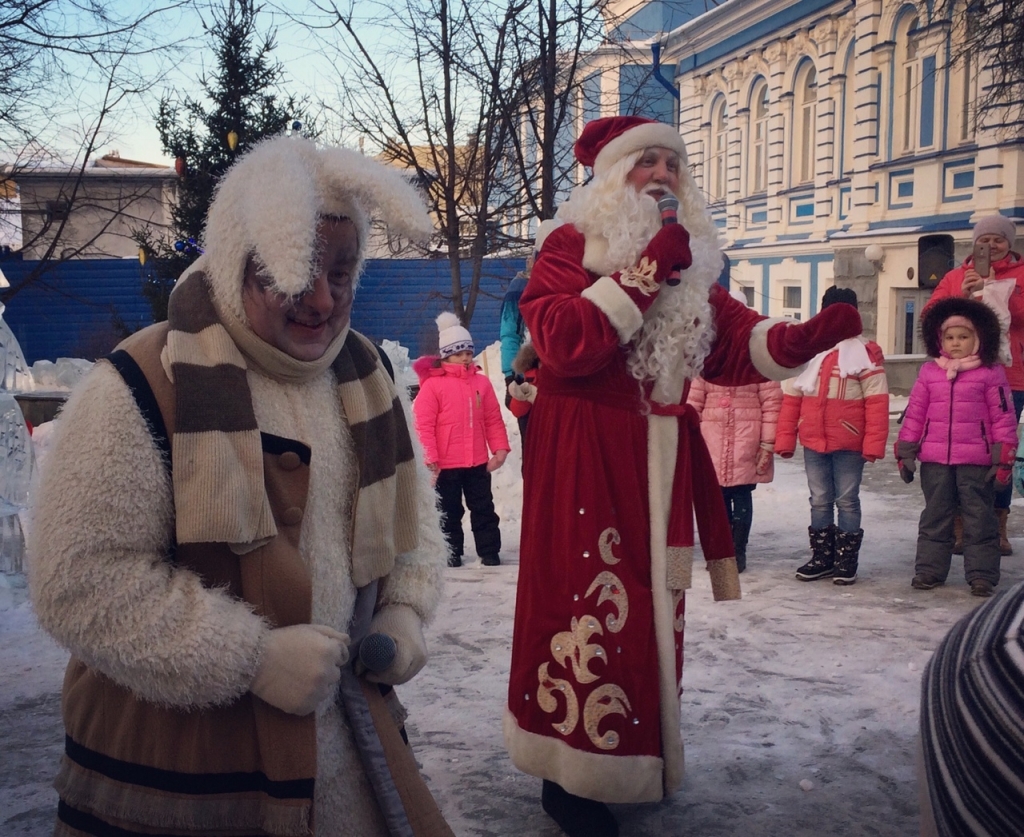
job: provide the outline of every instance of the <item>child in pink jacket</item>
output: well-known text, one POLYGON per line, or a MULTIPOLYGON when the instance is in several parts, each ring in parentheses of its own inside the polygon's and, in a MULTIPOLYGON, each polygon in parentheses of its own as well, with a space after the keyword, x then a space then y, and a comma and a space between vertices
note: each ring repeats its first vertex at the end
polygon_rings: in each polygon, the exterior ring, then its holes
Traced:
POLYGON ((752 495, 757 483, 770 483, 774 477, 773 455, 778 417, 783 397, 781 385, 776 381, 730 387, 711 384, 698 377, 693 381, 687 401, 696 409, 701 419, 701 431, 713 461, 731 525, 738 571, 744 572, 746 564, 746 549, 752 522, 752 495))
POLYGON ((441 499, 442 528, 450 548, 449 567, 461 567, 464 542, 462 523, 464 512, 462 498, 469 509, 477 553, 485 566, 499 566, 500 537, 499 518, 494 508, 490 474, 504 463, 510 447, 497 398, 490 382, 473 363, 474 348, 471 336, 454 314, 447 312, 438 316, 439 340, 439 357, 421 357, 412 365, 420 379, 420 389, 413 405, 416 429, 423 447, 427 466, 436 476, 436 488, 441 499))
POLYGON ((996 314, 985 304, 968 298, 949 297, 926 307, 920 326, 931 361, 922 367, 912 390, 894 452, 904 481, 912 482, 916 460, 920 460, 921 483, 925 498, 925 509, 921 513, 912 588, 926 590, 943 583, 949 572, 954 541, 954 517, 958 504, 963 523, 964 574, 974 596, 991 596, 1000 576, 999 524, 994 507, 995 490, 1009 485, 1017 442, 1014 406, 1006 373, 998 361, 1000 330, 996 314))

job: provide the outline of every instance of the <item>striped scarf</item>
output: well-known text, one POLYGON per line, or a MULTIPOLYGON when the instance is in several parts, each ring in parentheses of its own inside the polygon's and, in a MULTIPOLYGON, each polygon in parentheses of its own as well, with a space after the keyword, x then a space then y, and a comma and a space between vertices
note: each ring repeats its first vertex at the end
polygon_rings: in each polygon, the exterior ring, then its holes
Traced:
MULTIPOLYGON (((171 449, 177 543, 227 543, 239 555, 263 545, 278 534, 264 484, 262 443, 247 379, 248 364, 258 352, 275 351, 238 323, 225 324, 215 306, 205 273, 197 270, 179 281, 170 300, 165 364, 176 386, 175 425, 171 449), (240 327, 245 331, 244 353, 235 337, 240 327)), ((364 337, 349 330, 340 347, 324 355, 336 379, 340 401, 352 435, 358 470, 351 549, 353 582, 357 588, 390 573, 396 556, 416 547, 418 530, 416 469, 413 448, 403 409, 389 375, 380 367, 376 348, 364 337)), ((316 373, 317 362, 305 366, 316 373)))

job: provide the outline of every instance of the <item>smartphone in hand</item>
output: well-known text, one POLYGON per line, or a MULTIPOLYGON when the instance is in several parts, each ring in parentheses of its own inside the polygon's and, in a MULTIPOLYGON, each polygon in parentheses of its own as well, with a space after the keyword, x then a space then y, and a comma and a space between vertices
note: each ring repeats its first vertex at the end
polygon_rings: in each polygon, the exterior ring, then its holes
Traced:
POLYGON ((990 244, 978 242, 974 244, 973 257, 973 265, 975 270, 982 278, 986 278, 990 272, 990 244))

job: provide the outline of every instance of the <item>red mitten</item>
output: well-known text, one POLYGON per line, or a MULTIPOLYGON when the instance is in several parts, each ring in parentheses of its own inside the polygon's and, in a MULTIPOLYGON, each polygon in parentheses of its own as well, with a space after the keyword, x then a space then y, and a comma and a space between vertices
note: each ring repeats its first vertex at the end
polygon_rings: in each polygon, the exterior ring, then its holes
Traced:
POLYGON ((681 224, 668 224, 660 229, 651 240, 641 255, 641 264, 644 257, 656 263, 655 279, 659 282, 664 281, 674 269, 684 270, 692 265, 692 256, 689 244, 689 234, 681 224))
POLYGON ((773 360, 784 368, 795 368, 810 360, 820 352, 832 349, 842 340, 856 336, 862 332, 862 325, 859 313, 855 307, 845 303, 834 303, 804 323, 794 324, 777 324, 769 329, 767 337, 767 348, 773 360))
POLYGON ((990 479, 994 476, 998 489, 1004 489, 1011 483, 1013 466, 1016 451, 1013 447, 1002 443, 994 443, 991 450, 992 458, 992 467, 987 475, 990 479))

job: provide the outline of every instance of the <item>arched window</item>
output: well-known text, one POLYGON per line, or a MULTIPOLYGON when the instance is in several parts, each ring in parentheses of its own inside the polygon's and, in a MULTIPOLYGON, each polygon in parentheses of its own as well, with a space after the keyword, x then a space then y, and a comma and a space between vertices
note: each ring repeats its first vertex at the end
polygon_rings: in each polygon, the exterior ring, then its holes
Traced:
POLYGON ((724 96, 719 96, 712 105, 711 116, 711 134, 710 151, 708 163, 709 168, 708 173, 709 195, 712 200, 723 200, 726 196, 727 168, 727 123, 728 119, 727 106, 724 96))
POLYGON ((753 85, 750 103, 749 162, 749 193, 754 194, 766 191, 768 182, 768 126, 769 92, 767 83, 764 79, 760 79, 753 85))
POLYGON ((926 53, 919 44, 918 17, 912 13, 905 13, 898 21, 895 34, 895 92, 893 106, 893 152, 898 155, 935 147, 936 137, 942 134, 941 124, 937 127, 936 97, 937 91, 937 55, 926 53))
POLYGON ((914 149, 914 135, 917 122, 916 115, 919 108, 920 65, 917 58, 916 35, 918 24, 918 17, 911 15, 904 15, 897 26, 895 71, 897 75, 896 93, 894 104, 894 125, 897 129, 896 142, 896 151, 907 152, 914 149))
POLYGON ((962 81, 961 102, 959 124, 959 140, 964 141, 970 140, 974 135, 974 121, 972 117, 972 110, 974 106, 975 64, 970 50, 965 50, 962 62, 962 81))
POLYGON ((800 70, 796 79, 795 99, 794 161, 793 171, 795 183, 799 184, 813 182, 815 173, 816 120, 817 110, 816 70, 808 60, 800 70))
POLYGON ((839 159, 841 163, 840 177, 849 177, 855 166, 855 137, 856 115, 854 88, 855 67, 854 62, 854 43, 851 41, 844 70, 845 80, 843 85, 841 123, 842 131, 839 159))

